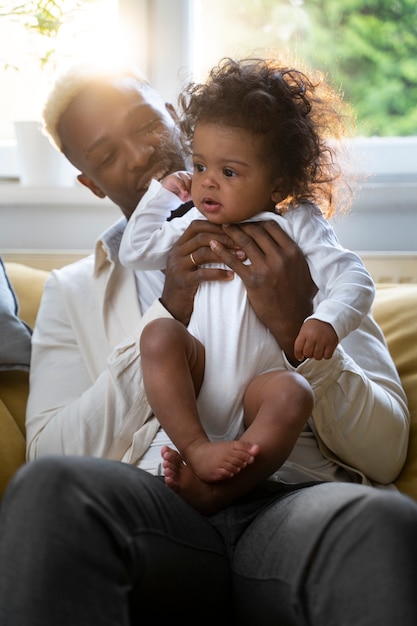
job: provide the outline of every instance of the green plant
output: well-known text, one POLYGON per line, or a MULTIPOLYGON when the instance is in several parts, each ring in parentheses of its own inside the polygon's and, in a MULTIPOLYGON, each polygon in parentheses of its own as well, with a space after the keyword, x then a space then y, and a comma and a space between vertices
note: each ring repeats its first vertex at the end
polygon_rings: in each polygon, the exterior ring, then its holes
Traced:
MULTIPOLYGON (((7 18, 15 22, 19 22, 24 28, 36 37, 36 55, 42 70, 55 65, 55 56, 58 39, 62 26, 70 21, 84 6, 98 1, 96 0, 33 0, 28 2, 16 2, 11 1, 6 4, 0 4, 0 18, 7 18)), ((20 69, 12 62, 3 61, 4 68, 20 69)))

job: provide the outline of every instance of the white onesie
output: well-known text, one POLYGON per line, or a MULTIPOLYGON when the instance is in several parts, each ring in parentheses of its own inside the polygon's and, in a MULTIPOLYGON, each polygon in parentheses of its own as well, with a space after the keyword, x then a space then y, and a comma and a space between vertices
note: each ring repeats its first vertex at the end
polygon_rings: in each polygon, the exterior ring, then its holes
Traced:
MULTIPOLYGON (((289 368, 280 347, 271 333, 258 319, 249 303, 243 281, 236 275, 232 281, 203 282, 198 288, 188 330, 205 345, 206 357, 204 381, 197 400, 201 422, 211 441, 238 438, 243 431, 243 396, 248 383, 257 375, 268 370, 289 368)), ((253 220, 276 220, 289 236, 299 245, 307 260, 313 280, 319 289, 312 317, 330 323, 336 331, 339 341, 357 328, 368 313, 374 299, 374 286, 370 276, 357 255, 341 246, 332 228, 315 205, 307 203, 288 211, 282 216, 272 213, 260 213, 253 220)), ((182 217, 166 221, 171 212, 180 205, 178 197, 164 188, 157 181, 153 181, 129 220, 121 242, 120 257, 122 264, 136 270, 165 269, 167 256, 173 245, 193 220, 206 218, 194 207, 182 217)), ((218 267, 226 268, 222 263, 218 267)))

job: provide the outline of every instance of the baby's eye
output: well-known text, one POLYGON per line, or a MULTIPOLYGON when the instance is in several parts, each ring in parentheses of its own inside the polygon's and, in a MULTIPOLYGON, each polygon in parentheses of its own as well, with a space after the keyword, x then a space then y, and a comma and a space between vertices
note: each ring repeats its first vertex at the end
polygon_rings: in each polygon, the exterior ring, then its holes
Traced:
POLYGON ((205 166, 203 164, 199 163, 194 163, 194 171, 200 173, 204 172, 205 170, 205 166))
POLYGON ((224 168, 223 170, 223 174, 227 177, 232 177, 236 176, 236 173, 230 168, 224 168))

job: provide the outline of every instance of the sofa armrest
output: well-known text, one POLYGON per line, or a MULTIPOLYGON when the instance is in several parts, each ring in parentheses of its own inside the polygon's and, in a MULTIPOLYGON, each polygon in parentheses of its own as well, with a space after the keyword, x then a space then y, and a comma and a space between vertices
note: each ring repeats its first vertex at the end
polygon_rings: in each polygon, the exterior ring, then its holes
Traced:
POLYGON ((35 322, 45 282, 49 274, 49 272, 12 262, 6 262, 5 265, 8 277, 18 298, 19 306, 19 316, 24 321, 33 329, 35 322))
POLYGON ((388 284, 386 285, 377 285, 376 297, 373 310, 374 316, 383 331, 407 396, 411 418, 410 439, 406 463, 396 482, 398 488, 417 500, 417 320, 416 316, 417 306, 417 284, 388 284))
MULTIPOLYGON (((0 371, 0 501, 10 479, 17 470, 25 461, 26 450, 25 435, 25 418, 26 406, 29 389, 29 377, 28 372, 17 370, 0 371)), ((5 263, 7 274, 15 292, 19 303, 19 317, 25 321, 30 327, 34 326, 39 306, 48 272, 36 269, 16 263, 5 263)))

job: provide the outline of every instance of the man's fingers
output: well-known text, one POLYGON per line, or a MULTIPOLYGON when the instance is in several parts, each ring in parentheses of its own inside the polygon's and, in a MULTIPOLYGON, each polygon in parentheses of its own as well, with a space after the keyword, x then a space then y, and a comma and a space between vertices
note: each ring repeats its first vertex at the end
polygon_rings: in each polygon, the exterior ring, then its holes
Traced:
POLYGON ((218 261, 222 261, 226 265, 234 272, 240 276, 244 274, 246 266, 242 262, 236 255, 235 253, 231 252, 216 240, 212 240, 210 243, 210 247, 213 252, 216 256, 218 261))
POLYGON ((236 225, 224 225, 223 229, 233 241, 237 247, 241 248, 249 259, 254 263, 262 261, 266 256, 273 260, 274 265, 281 260, 302 254, 299 248, 295 243, 280 226, 277 222, 272 220, 260 222, 249 222, 236 225))
POLYGON ((296 245, 294 241, 278 223, 273 220, 263 222, 263 228, 279 247, 284 248, 292 248, 296 245))
POLYGON ((251 222, 253 223, 241 224, 239 226, 232 224, 222 226, 224 230, 237 247, 243 250, 250 259, 255 260, 256 257, 263 256, 263 243, 270 237, 263 227, 261 222, 251 222))
POLYGON ((226 247, 232 248, 236 245, 234 243, 223 230, 221 226, 209 222, 204 220, 194 220, 188 227, 178 240, 176 246, 184 246, 186 256, 193 252, 195 259, 196 257, 194 252, 200 248, 205 248, 209 249, 210 245, 210 241, 214 238, 226 247))
POLYGON ((228 270, 219 268, 209 268, 199 267, 194 273, 197 280, 199 284, 202 282, 209 282, 231 280, 233 279, 235 274, 232 270, 228 270))

